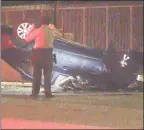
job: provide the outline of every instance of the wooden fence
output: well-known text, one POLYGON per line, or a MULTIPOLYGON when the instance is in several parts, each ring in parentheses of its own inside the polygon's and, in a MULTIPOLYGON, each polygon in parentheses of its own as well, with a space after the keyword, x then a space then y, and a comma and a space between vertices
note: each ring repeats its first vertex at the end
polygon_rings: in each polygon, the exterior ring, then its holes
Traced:
MULTIPOLYGON (((132 5, 128 4, 122 5, 124 4, 113 4, 109 5, 103 4, 88 5, 88 3, 84 5, 79 5, 73 4, 73 6, 59 5, 57 6, 56 15, 56 20, 57 28, 63 30, 64 33, 73 33, 74 35, 74 40, 81 43, 81 44, 92 47, 97 48, 107 49, 109 44, 113 43, 117 49, 117 50, 121 51, 129 49, 136 48, 140 51, 144 50, 143 49, 143 5, 141 4, 134 4, 132 5)), ((54 6, 50 4, 48 5, 44 5, 40 4, 42 5, 17 6, 5 7, 2 8, 2 23, 11 24, 15 27, 23 21, 28 18, 34 18, 36 22, 39 22, 40 18, 42 15, 46 15, 54 17, 54 6)))
MULTIPOLYGON (((84 3, 79 4, 78 1, 72 5, 73 4, 66 4, 65 2, 57 5, 56 20, 57 28, 62 30, 66 33, 74 33, 74 40, 81 43, 81 44, 86 45, 92 47, 97 47, 101 48, 106 49, 110 43, 113 43, 119 51, 124 50, 130 48, 136 48, 140 51, 144 50, 143 49, 143 4, 138 2, 133 2, 129 1, 125 2, 120 1, 118 2, 115 1, 107 3, 98 2, 94 3, 90 2, 84 3)), ((12 24, 16 28, 18 24, 19 24, 28 18, 34 18, 36 22, 39 22, 41 16, 46 15, 54 17, 54 4, 45 5, 41 4, 37 5, 26 5, 6 7, 2 7, 2 11, 1 15, 2 19, 2 23, 8 24, 12 24)), ((16 72, 8 65, 2 61, 2 81, 22 81, 20 75, 16 72), (9 75, 13 72, 13 76, 9 75)))

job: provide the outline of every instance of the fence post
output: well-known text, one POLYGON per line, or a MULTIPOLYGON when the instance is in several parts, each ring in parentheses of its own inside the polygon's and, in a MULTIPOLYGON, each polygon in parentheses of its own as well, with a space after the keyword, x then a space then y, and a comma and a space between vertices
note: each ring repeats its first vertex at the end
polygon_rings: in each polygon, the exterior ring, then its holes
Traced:
POLYGON ((134 48, 133 47, 133 14, 132 5, 130 8, 130 49, 134 48))
POLYGON ((83 8, 83 44, 85 47, 87 43, 86 42, 86 17, 85 19, 86 13, 86 8, 83 8))
POLYGON ((54 3, 54 24, 57 28, 56 22, 57 24, 57 4, 58 4, 56 0, 54 3))
POLYGON ((6 12, 5 16, 6 14, 5 19, 6 24, 8 24, 8 12, 6 10, 5 14, 6 12))
POLYGON ((109 44, 109 40, 108 33, 109 35, 108 30, 109 18, 109 14, 108 10, 109 12, 109 7, 107 5, 106 10, 106 51, 108 48, 109 44))
POLYGON ((25 20, 25 11, 23 9, 22 14, 22 20, 25 20))
POLYGON ((43 15, 43 4, 41 4, 41 11, 40 9, 41 13, 41 18, 43 15))

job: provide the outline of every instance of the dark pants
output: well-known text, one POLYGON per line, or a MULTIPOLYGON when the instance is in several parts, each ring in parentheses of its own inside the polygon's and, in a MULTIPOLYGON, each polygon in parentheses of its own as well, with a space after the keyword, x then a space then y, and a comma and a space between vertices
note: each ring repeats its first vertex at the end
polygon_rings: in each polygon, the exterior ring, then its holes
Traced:
POLYGON ((51 95, 51 76, 53 64, 53 58, 52 49, 34 49, 33 52, 32 60, 33 64, 33 69, 34 67, 33 74, 33 78, 32 91, 32 95, 38 95, 40 90, 41 80, 42 75, 42 71, 43 69, 44 79, 44 83, 45 95, 51 95))

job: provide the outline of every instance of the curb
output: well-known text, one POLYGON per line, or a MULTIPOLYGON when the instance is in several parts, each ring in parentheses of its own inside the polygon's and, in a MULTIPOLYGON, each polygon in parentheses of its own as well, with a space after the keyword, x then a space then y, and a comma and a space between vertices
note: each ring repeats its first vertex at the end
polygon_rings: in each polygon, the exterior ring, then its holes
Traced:
POLYGON ((27 83, 17 82, 1 82, 1 87, 4 87, 2 86, 7 87, 13 86, 26 87, 31 87, 32 85, 32 83, 29 83, 25 82, 27 83))

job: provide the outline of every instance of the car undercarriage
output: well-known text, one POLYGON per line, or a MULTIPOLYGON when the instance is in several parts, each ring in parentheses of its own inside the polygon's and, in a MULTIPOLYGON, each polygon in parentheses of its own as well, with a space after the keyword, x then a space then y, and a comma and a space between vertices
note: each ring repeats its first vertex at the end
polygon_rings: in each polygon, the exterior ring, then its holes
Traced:
MULTIPOLYGON (((142 71, 142 62, 143 56, 142 52, 137 52, 130 50, 123 52, 114 52, 109 49, 107 51, 94 48, 83 47, 79 43, 62 39, 55 39, 54 44, 53 54, 54 60, 53 64, 52 81, 51 79, 52 86, 65 92, 67 91, 84 90, 92 89, 108 91, 111 90, 126 89, 130 89, 133 87, 127 87, 132 83, 137 81, 136 77, 138 76, 137 72, 141 69, 142 71)), ((13 34, 13 28, 8 25, 1 25, 3 34, 11 36, 12 43, 15 44, 16 48, 10 48, 5 50, 1 50, 2 61, 3 60, 8 63, 11 67, 20 73, 23 79, 30 81, 33 79, 32 73, 33 73, 32 67, 31 60, 32 49, 34 44, 33 41, 31 44, 21 43, 13 34)), ((139 91, 139 85, 134 85, 136 86, 132 88, 137 88, 139 91)), ((143 79, 136 84, 139 84, 139 82, 143 83, 143 79)), ((41 83, 43 86, 43 78, 41 83)))

